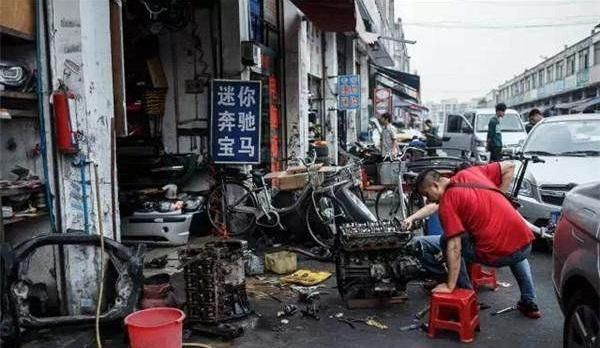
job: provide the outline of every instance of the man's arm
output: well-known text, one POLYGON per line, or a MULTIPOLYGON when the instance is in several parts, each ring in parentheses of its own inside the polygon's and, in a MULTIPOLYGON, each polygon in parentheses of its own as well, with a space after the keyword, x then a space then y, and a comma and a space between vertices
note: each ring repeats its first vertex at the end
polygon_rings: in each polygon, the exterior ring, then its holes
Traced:
POLYGON ((455 289, 460 271, 461 263, 461 238, 460 234, 448 239, 446 249, 447 259, 448 275, 447 282, 439 285, 433 289, 433 292, 450 293, 455 289))
POLYGON ((426 205, 413 214, 406 218, 403 222, 403 227, 406 229, 410 229, 414 221, 423 219, 432 215, 438 211, 439 207, 438 203, 431 203, 426 205))
POLYGON ((506 161, 502 161, 504 162, 499 162, 501 174, 501 184, 498 188, 503 192, 507 192, 509 189, 514 175, 514 171, 515 167, 514 163, 506 161))

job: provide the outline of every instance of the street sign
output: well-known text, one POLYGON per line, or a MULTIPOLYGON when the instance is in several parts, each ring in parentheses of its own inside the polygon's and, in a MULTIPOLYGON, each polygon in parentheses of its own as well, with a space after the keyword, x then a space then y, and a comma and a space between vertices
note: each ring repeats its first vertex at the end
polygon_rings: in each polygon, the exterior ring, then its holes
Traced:
POLYGON ((390 88, 380 87, 376 87, 374 92, 375 98, 375 112, 377 116, 382 115, 387 112, 391 112, 392 98, 392 93, 390 88))
POLYGON ((360 75, 339 75, 338 78, 338 82, 337 86, 338 90, 338 110, 352 110, 360 108, 360 75))
POLYGON ((261 118, 261 81, 221 80, 211 80, 211 155, 214 163, 225 164, 260 164, 261 118))

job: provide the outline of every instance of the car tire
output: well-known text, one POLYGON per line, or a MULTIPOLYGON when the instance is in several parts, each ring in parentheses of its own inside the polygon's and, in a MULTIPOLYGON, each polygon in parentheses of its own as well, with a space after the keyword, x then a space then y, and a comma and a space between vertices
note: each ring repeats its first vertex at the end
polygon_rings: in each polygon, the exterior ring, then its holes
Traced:
POLYGON ((577 290, 569 301, 566 309, 564 326, 563 331, 563 348, 586 347, 600 347, 600 302, 597 295, 590 290, 577 290), (577 328, 582 326, 588 334, 590 342, 585 342, 582 337, 582 330, 577 328))

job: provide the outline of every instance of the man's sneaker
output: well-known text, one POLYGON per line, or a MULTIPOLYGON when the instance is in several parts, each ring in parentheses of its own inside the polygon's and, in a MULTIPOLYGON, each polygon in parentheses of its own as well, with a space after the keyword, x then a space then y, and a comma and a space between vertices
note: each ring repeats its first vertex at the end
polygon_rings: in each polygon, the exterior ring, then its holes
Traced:
POLYGON ((523 315, 532 319, 537 319, 541 317, 541 314, 537 305, 533 302, 525 302, 519 301, 517 305, 517 308, 523 315))

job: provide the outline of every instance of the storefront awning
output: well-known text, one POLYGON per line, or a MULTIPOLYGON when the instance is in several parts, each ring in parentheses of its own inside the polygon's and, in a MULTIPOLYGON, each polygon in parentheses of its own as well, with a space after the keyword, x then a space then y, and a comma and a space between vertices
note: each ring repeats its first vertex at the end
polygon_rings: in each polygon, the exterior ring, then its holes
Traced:
POLYGON ((354 0, 291 0, 293 4, 305 14, 308 19, 320 29, 325 32, 354 32, 356 27, 357 17, 356 5, 354 0))
POLYGON ((588 98, 584 99, 570 102, 556 104, 555 107, 556 109, 569 110, 573 108, 588 102, 589 101, 593 99, 594 98, 588 98))
POLYGON ((579 105, 571 109, 572 111, 579 112, 583 112, 587 110, 588 108, 592 108, 597 105, 600 104, 600 97, 596 97, 591 99, 586 102, 579 105))
POLYGON ((382 85, 380 86, 386 87, 391 89, 393 94, 397 95, 398 97, 408 101, 412 103, 412 102, 417 103, 419 102, 418 99, 408 94, 404 91, 403 92, 402 88, 396 85, 384 82, 385 81, 377 81, 377 84, 382 85))
POLYGON ((384 67, 379 65, 373 64, 373 67, 379 72, 387 76, 392 79, 393 79, 414 89, 418 91, 420 90, 420 77, 421 76, 402 72, 392 69, 384 67))

